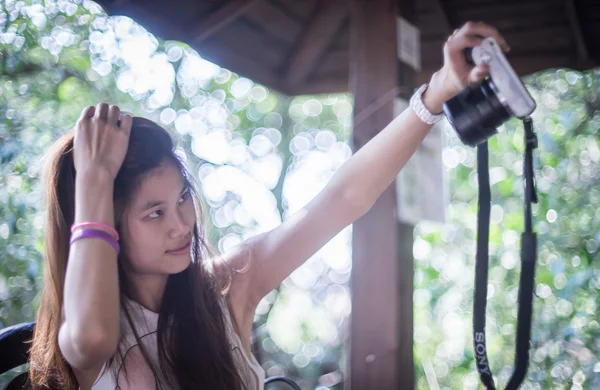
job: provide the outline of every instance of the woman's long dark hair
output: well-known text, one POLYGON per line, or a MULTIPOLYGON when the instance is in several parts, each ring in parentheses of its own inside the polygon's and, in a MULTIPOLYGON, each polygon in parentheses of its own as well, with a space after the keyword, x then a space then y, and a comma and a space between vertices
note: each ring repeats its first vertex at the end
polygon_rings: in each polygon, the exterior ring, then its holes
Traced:
MULTIPOLYGON (((231 282, 231 272, 223 263, 207 264, 205 257, 210 252, 202 234, 200 205, 197 200, 198 222, 194 229, 191 265, 183 271, 169 276, 159 312, 157 335, 160 367, 152 367, 138 335, 134 334, 148 364, 154 372, 161 370, 182 390, 203 388, 228 390, 242 389, 244 385, 235 365, 228 342, 224 309, 222 299, 231 282)), ((74 134, 70 133, 62 137, 51 150, 44 177, 47 212, 44 283, 31 352, 30 377, 34 388, 78 389, 77 382, 73 372, 60 353, 58 339, 69 248, 70 226, 74 223, 75 191, 75 172, 72 152, 74 134)), ((154 169, 165 163, 171 163, 178 167, 188 184, 192 182, 183 163, 177 156, 171 136, 159 125, 147 119, 134 117, 127 155, 114 183, 115 222, 118 231, 124 212, 144 178, 154 169)), ((118 258, 121 301, 121 307, 132 326, 131 316, 123 298, 131 295, 126 269, 129 263, 123 250, 118 258)))

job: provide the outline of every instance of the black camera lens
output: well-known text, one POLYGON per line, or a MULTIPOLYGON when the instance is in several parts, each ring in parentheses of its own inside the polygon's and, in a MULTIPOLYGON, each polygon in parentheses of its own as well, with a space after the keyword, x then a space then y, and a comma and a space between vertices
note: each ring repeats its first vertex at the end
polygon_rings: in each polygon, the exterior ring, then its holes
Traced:
POLYGON ((445 115, 463 143, 473 147, 478 145, 497 133, 496 129, 511 117, 511 115, 500 101, 493 89, 491 85, 490 79, 486 79, 480 84, 476 86, 466 88, 457 95, 445 103, 443 107, 445 115))

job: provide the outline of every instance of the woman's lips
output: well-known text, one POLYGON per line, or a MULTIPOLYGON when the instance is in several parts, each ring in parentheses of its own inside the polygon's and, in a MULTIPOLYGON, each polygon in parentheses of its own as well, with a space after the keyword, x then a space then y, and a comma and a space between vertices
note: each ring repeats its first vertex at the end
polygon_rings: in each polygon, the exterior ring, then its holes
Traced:
POLYGON ((183 247, 176 249, 167 251, 168 254, 181 254, 188 253, 190 248, 190 241, 183 246, 183 247))

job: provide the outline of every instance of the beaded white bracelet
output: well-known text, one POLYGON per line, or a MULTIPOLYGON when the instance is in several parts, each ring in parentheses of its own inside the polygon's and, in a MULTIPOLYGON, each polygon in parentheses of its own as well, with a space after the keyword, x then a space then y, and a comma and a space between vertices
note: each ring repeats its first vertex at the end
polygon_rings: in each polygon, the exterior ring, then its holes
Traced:
POLYGON ((429 84, 424 84, 417 90, 411 98, 409 104, 417 116, 424 122, 432 125, 438 122, 444 118, 444 113, 436 114, 431 113, 424 105, 422 100, 422 96, 429 84))

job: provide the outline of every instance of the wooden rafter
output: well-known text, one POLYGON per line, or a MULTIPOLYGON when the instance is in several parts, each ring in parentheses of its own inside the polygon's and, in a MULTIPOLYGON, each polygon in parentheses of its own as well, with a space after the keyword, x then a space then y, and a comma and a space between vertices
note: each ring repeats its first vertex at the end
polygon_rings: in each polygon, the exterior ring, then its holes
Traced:
POLYGON ((257 82, 284 94, 290 95, 291 91, 287 87, 282 81, 274 72, 267 68, 261 63, 245 56, 241 55, 234 50, 224 45, 204 45, 198 48, 195 44, 191 45, 196 48, 201 56, 205 59, 236 73, 243 76, 249 77, 251 76, 253 81, 257 82))
POLYGON ((339 30, 341 26, 348 16, 348 10, 347 3, 343 0, 329 0, 319 2, 310 21, 301 37, 296 44, 288 64, 285 78, 287 82, 293 85, 302 83, 314 68, 330 44, 332 39, 339 30))
POLYGON ((432 0, 435 4, 443 24, 443 27, 446 33, 446 35, 450 35, 454 29, 450 19, 448 13, 447 7, 443 4, 443 0, 432 0))
POLYGON ((241 16, 252 7, 263 1, 264 0, 231 0, 206 17, 197 24, 195 28, 196 33, 193 39, 197 42, 203 41, 224 27, 228 25, 241 16))
POLYGON ((578 62, 585 62, 589 60, 589 51, 586 44, 575 4, 574 0, 565 0, 566 13, 569 24, 574 37, 577 51, 578 62))

